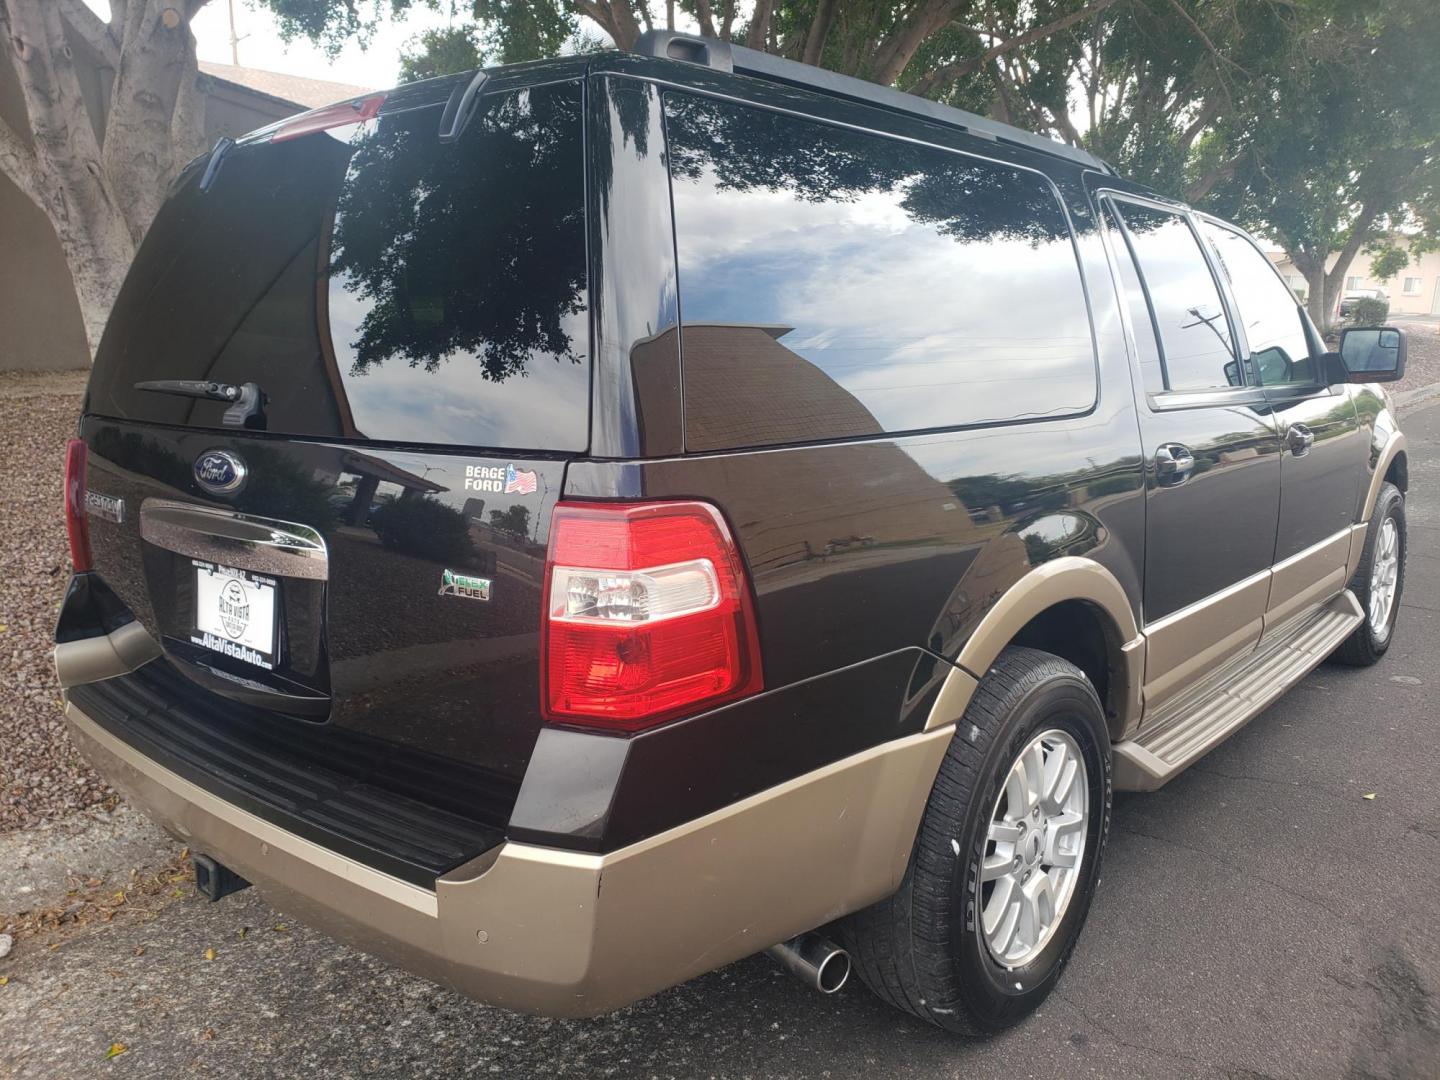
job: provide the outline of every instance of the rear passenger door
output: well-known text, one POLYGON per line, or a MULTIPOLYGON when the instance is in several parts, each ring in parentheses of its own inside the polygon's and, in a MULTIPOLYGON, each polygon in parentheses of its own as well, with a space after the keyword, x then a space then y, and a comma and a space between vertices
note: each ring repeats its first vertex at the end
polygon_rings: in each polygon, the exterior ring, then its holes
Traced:
POLYGON ((1144 612, 1148 644, 1146 682, 1147 715, 1163 701, 1226 660, 1253 647, 1262 631, 1280 500, 1279 442, 1265 393, 1240 362, 1234 334, 1216 278, 1188 213, 1167 205, 1116 193, 1103 200, 1107 239, 1128 318, 1141 437, 1148 456, 1144 612))
POLYGON ((1367 459, 1368 441, 1361 432, 1349 385, 1326 385, 1317 343, 1297 302, 1266 257, 1246 235, 1223 223, 1203 218, 1200 228, 1212 247, 1232 300, 1247 369, 1262 385, 1282 442, 1281 467, 1282 488, 1275 556, 1275 569, 1266 616, 1266 633, 1344 588, 1354 510, 1367 459))

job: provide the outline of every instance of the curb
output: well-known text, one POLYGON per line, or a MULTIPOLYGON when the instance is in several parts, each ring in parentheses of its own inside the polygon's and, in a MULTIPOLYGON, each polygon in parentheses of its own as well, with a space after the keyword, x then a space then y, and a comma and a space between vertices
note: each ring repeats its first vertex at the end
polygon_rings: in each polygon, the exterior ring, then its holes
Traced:
POLYGON ((1399 393, 1394 395, 1397 411, 1408 411, 1430 403, 1432 399, 1440 397, 1440 381, 1399 393))

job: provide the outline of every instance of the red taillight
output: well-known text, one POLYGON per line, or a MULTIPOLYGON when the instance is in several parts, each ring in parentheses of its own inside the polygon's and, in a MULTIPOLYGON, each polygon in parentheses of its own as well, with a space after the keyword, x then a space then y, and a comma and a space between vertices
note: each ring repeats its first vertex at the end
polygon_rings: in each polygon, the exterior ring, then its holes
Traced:
POLYGON ((553 513, 546 564, 542 632, 542 708, 548 721, 633 732, 761 690, 762 677, 753 607, 742 559, 723 517, 713 506, 698 502, 559 504, 553 513))
POLYGON ((81 439, 73 438, 67 442, 65 463, 64 490, 65 518, 70 548, 72 565, 75 572, 86 572, 92 570, 92 560, 89 531, 89 524, 85 501, 87 481, 87 446, 81 439))
POLYGON ((312 110, 284 120, 273 129, 270 141, 276 143, 305 135, 371 119, 377 116, 387 95, 381 93, 312 110))

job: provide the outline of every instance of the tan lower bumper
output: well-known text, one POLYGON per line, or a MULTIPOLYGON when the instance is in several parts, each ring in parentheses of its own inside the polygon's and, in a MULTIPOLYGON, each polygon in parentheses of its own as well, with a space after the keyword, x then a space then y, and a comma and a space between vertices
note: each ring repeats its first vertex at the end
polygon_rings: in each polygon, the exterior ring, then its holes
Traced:
POLYGON ((921 815, 953 726, 885 743, 613 853, 593 855, 507 842, 440 879, 434 892, 375 871, 225 802, 140 754, 69 704, 66 712, 77 744, 96 767, 164 827, 247 878, 280 910, 400 966, 491 1004, 553 1016, 587 1016, 611 1010, 750 954, 874 902, 899 887, 921 815))

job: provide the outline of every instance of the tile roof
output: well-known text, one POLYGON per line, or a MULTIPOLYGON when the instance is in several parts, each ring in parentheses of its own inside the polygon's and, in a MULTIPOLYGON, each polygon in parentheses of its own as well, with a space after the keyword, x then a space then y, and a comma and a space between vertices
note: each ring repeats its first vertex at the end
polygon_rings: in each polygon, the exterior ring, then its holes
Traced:
POLYGON ((246 67, 200 61, 199 68, 202 73, 272 97, 293 103, 306 109, 318 107, 365 93, 374 88, 296 76, 246 67))

